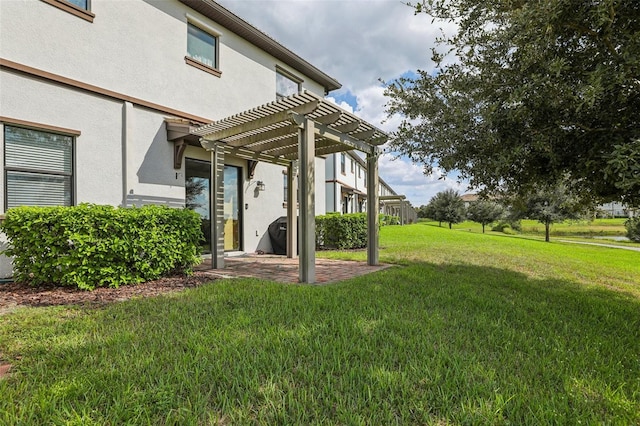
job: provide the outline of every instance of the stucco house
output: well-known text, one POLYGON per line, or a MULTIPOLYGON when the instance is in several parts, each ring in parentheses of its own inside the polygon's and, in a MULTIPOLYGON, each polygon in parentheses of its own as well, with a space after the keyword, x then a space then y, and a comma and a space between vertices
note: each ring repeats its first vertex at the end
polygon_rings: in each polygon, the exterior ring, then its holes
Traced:
MULTIPOLYGON (((368 208, 367 197, 367 166, 365 161, 355 150, 331 154, 325 161, 326 193, 326 212, 353 213, 366 212, 368 208)), ((377 211, 384 214, 399 216, 401 224, 416 222, 418 214, 407 200, 405 196, 397 194, 392 187, 380 177, 378 187, 379 203, 377 211)))
MULTIPOLYGON (((366 161, 356 155, 361 172, 353 188, 378 187, 377 162, 380 144, 387 139, 382 131, 323 99, 326 94, 341 87, 339 82, 228 10, 211 0, 140 0, 123 3, 106 0, 17 0, 0 2, 0 132, 2 136, 0 185, 3 195, 0 204, 0 214, 17 205, 75 205, 83 202, 127 206, 154 204, 193 208, 201 214, 213 265, 223 265, 223 255, 235 252, 271 251, 267 228, 277 217, 301 215, 301 264, 312 271, 314 255, 309 253, 313 216, 327 212, 327 159, 355 149, 364 153, 366 161)), ((377 263, 377 234, 372 231, 372 238, 370 262, 377 263)), ((377 192, 363 190, 360 194, 377 199, 377 192)), ((372 213, 369 219, 371 230, 376 223, 372 213)))

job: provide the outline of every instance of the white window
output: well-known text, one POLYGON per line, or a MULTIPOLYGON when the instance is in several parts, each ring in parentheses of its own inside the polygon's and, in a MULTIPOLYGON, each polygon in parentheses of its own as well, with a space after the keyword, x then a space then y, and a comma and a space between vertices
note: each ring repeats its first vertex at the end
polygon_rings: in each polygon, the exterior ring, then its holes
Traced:
POLYGON ((8 125, 4 125, 5 165, 5 204, 7 209, 23 205, 44 206, 73 205, 73 155, 74 137, 72 136, 8 125))
POLYGON ((276 98, 278 99, 299 93, 301 89, 301 81, 295 79, 287 75, 279 70, 276 70, 276 98))
POLYGON ((216 37, 188 22, 187 45, 187 56, 192 59, 206 66, 214 69, 218 69, 217 52, 218 45, 216 37))

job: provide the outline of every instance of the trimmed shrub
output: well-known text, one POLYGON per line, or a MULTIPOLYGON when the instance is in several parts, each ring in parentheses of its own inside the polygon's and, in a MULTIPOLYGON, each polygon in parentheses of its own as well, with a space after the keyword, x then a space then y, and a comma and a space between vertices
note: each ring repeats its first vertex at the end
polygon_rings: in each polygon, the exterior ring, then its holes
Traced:
POLYGON ((316 247, 319 249, 352 249, 363 248, 367 246, 367 218, 366 213, 359 213, 347 214, 331 213, 326 215, 316 217, 316 247))
POLYGON ((202 238, 199 214, 188 209, 173 209, 162 206, 147 206, 139 208, 118 208, 102 205, 82 204, 74 207, 19 207, 8 210, 1 228, 10 240, 10 248, 3 253, 13 257, 14 279, 34 285, 49 283, 91 290, 97 287, 117 287, 121 285, 145 282, 176 272, 191 273, 192 266, 200 262, 199 243, 202 238))
POLYGON ((518 231, 521 231, 521 221, 515 221, 501 220, 492 226, 491 230, 493 231, 506 233, 509 234, 517 234, 518 231))
POLYGON ((394 216, 385 214, 379 214, 379 222, 380 226, 396 225, 400 225, 400 219, 398 216, 394 216))
POLYGON ((640 242, 640 217, 629 218, 625 223, 625 227, 627 231, 627 237, 632 241, 636 242, 640 242))

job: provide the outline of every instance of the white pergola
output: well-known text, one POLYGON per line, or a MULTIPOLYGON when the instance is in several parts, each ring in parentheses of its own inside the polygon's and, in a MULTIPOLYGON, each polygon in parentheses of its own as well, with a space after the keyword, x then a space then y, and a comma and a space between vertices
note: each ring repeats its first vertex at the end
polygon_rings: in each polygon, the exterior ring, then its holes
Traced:
POLYGON ((406 199, 406 195, 390 195, 388 196, 380 196, 379 199, 382 204, 386 207, 393 207, 397 208, 400 220, 400 225, 404 225, 408 223, 409 208, 409 203, 406 199))
MULTIPOLYGON (((386 142, 388 136, 379 129, 317 95, 306 91, 263 105, 192 130, 190 134, 200 136, 200 144, 211 153, 211 176, 212 198, 211 232, 212 268, 224 269, 224 224, 223 220, 224 186, 224 155, 231 155, 249 160, 251 165, 261 161, 288 167, 287 257, 296 257, 296 241, 299 248, 299 282, 315 283, 315 157, 344 151, 357 150, 366 154, 367 164, 367 196, 369 205, 378 206, 378 159, 380 152, 378 146, 386 142), (300 232, 297 236, 296 218, 297 206, 299 204, 300 232), (299 201, 296 193, 299 187, 299 201)), ((368 209, 368 246, 367 257, 369 265, 378 265, 378 209, 368 209)))

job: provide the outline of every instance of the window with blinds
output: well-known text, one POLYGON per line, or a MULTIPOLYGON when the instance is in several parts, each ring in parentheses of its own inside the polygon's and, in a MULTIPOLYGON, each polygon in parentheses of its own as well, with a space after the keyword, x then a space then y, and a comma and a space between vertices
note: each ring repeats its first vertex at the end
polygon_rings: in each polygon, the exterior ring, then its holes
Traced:
POLYGON ((187 55, 191 58, 211 68, 218 68, 216 51, 217 49, 217 38, 194 25, 188 23, 187 30, 187 55))
POLYGON ((73 144, 74 138, 70 136, 37 130, 5 125, 4 129, 5 161, 5 181, 6 209, 22 205, 45 206, 72 205, 73 165, 73 144))

